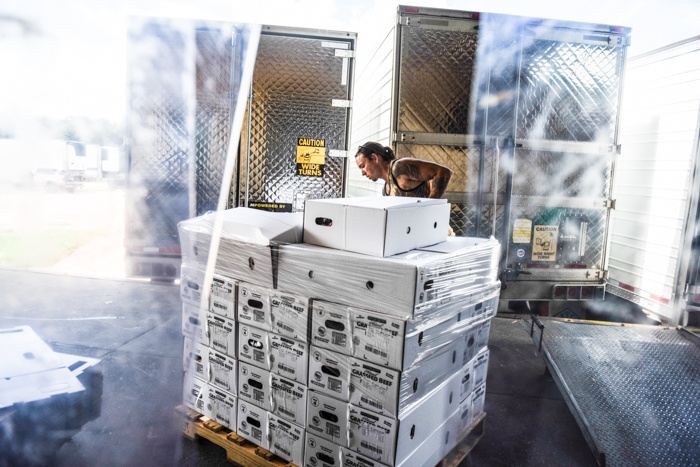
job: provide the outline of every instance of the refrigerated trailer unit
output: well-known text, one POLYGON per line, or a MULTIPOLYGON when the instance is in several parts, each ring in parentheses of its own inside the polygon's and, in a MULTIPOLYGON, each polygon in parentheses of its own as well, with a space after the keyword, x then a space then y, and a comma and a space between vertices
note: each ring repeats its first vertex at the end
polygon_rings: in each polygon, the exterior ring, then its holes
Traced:
POLYGON ((125 237, 127 272, 130 276, 169 279, 179 278, 180 251, 177 222, 217 209, 242 206, 271 210, 288 211, 303 209, 303 201, 308 198, 343 196, 350 127, 350 106, 356 33, 268 26, 237 25, 232 23, 132 18, 130 26, 129 57, 129 113, 127 125, 128 172, 125 237), (242 125, 232 129, 234 110, 239 103, 246 106, 242 125), (255 56, 254 70, 246 77, 243 67, 251 53, 255 56), (225 174, 227 155, 234 159, 230 176, 225 174), (222 190, 226 204, 222 207, 220 201, 222 190))
POLYGON ((621 150, 613 193, 617 205, 612 218, 608 292, 629 301, 662 320, 673 324, 700 325, 700 213, 697 208, 700 185, 698 177, 700 150, 700 38, 694 37, 641 55, 630 59, 627 72, 621 126, 621 150))
MULTIPOLYGON (((451 227, 457 235, 497 238, 503 245, 501 308, 507 307, 511 301, 542 301, 551 306, 568 307, 585 300, 603 299, 607 272, 607 247, 614 163, 618 150, 618 123, 622 86, 630 28, 495 14, 399 6, 395 24, 372 54, 372 59, 358 72, 353 125, 353 148, 371 139, 392 147, 398 158, 411 157, 435 161, 451 168, 454 173, 445 195, 452 204, 451 227)), ((371 183, 362 181, 358 170, 350 170, 348 193, 353 196, 377 191, 371 183)))

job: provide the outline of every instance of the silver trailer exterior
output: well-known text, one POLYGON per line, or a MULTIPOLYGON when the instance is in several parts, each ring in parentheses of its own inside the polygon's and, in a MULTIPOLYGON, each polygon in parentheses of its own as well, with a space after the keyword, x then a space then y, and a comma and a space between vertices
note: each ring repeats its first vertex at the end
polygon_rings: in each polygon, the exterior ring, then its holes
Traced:
POLYGON ((133 18, 130 27, 128 79, 129 85, 129 113, 127 125, 127 195, 125 237, 128 275, 160 279, 179 278, 180 251, 177 222, 220 208, 243 206, 290 211, 303 208, 303 198, 342 195, 350 124, 350 100, 356 34, 350 33, 266 26, 262 28, 230 23, 133 18), (238 104, 247 106, 245 121, 239 128, 232 128, 234 110, 238 104), (244 76, 244 64, 251 54, 256 56, 253 76, 244 76), (226 175, 228 154, 234 159, 230 177, 226 175), (227 202, 221 207, 222 191, 227 202))
MULTIPOLYGON (((372 139, 393 147, 398 157, 414 157, 443 163, 455 172, 445 195, 452 204, 451 225, 457 235, 497 238, 503 246, 501 306, 506 308, 510 301, 539 300, 552 306, 603 298, 606 280, 608 232, 611 206, 611 184, 618 147, 618 124, 623 76, 630 30, 622 27, 460 11, 399 6, 395 25, 358 75, 353 128, 353 147, 372 139)), ((377 191, 371 183, 362 181, 358 170, 350 170, 348 194, 354 196, 377 191)))
POLYGON ((621 127, 621 150, 614 186, 615 209, 612 220, 608 292, 632 302, 662 320, 674 324, 697 325, 700 308, 700 220, 698 210, 700 183, 698 176, 700 152, 700 38, 696 37, 640 55, 629 60, 626 79, 621 127))

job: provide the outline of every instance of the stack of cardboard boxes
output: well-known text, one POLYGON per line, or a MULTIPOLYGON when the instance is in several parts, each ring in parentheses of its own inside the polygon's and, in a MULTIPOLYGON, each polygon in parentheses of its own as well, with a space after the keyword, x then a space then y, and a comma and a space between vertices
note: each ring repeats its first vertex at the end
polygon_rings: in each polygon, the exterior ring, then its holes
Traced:
POLYGON ((497 309, 500 286, 496 276, 500 249, 496 240, 448 237, 449 205, 443 200, 392 198, 354 198, 307 201, 303 221, 303 243, 296 241, 302 222, 297 215, 256 212, 254 222, 283 221, 284 229, 270 229, 262 235, 241 227, 250 210, 227 210, 232 222, 223 228, 210 287, 207 300, 193 292, 193 284, 203 289, 211 232, 216 231, 211 215, 181 223, 180 230, 183 252, 182 296, 185 308, 183 319, 188 361, 185 404, 231 428, 240 435, 298 465, 429 465, 444 457, 483 410, 490 319, 497 309), (227 424, 213 410, 217 390, 229 396, 227 424), (253 280, 265 275, 245 273, 263 265, 269 268, 271 281, 253 280), (224 352, 220 336, 227 336, 226 349, 237 348, 237 354, 224 352), (227 317, 217 313, 215 303, 222 309, 238 311, 227 317), (198 316, 186 304, 199 300, 198 316), (219 320, 238 332, 222 332, 219 320), (238 367, 228 374, 220 368, 238 367), (200 321, 201 327, 185 326, 200 321), (227 284, 223 294, 220 284, 227 284))

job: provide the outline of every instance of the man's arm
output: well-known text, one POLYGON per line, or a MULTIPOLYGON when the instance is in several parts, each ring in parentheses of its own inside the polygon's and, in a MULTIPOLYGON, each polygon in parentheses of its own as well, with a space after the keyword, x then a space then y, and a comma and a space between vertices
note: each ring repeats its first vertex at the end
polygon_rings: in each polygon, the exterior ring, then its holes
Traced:
POLYGON ((393 165, 393 174, 399 185, 402 189, 409 190, 414 188, 423 182, 431 182, 431 187, 430 198, 441 198, 445 191, 449 181, 453 173, 452 170, 442 165, 433 162, 417 159, 407 158, 403 158, 396 161, 393 165))

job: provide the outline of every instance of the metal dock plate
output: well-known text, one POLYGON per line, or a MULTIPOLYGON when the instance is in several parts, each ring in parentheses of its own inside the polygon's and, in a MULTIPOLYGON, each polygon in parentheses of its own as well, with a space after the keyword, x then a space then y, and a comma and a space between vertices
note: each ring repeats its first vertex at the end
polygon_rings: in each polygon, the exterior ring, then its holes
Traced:
POLYGON ((539 345, 548 367, 581 428, 600 465, 696 465, 700 456, 700 338, 684 329, 671 327, 609 324, 533 317, 526 325, 535 343, 539 345))

